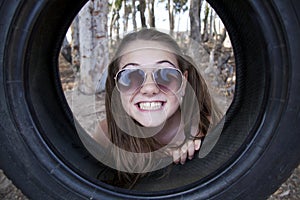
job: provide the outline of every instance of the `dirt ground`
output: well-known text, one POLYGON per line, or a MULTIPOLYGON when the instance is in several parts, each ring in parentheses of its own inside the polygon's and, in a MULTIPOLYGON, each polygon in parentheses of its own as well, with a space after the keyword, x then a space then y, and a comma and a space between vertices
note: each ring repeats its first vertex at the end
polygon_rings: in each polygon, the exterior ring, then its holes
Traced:
MULTIPOLYGON (((300 200, 300 164, 293 172, 289 178, 286 182, 284 182, 281 186, 273 195, 268 198, 268 200, 300 200)), ((6 177, 4 172, 0 168, 0 200, 28 200, 19 189, 15 187, 13 183, 6 177)), ((76 86, 75 75, 73 71, 68 64, 59 66, 61 67, 61 74, 62 86, 65 91, 70 91, 76 86)), ((224 106, 224 107, 228 107, 228 98, 222 99, 217 97, 217 103, 224 106)), ((82 110, 78 112, 85 116, 93 117, 92 115, 88 115, 82 110)), ((66 92, 66 96, 71 94, 66 92)), ((98 106, 102 109, 103 105, 98 106)))

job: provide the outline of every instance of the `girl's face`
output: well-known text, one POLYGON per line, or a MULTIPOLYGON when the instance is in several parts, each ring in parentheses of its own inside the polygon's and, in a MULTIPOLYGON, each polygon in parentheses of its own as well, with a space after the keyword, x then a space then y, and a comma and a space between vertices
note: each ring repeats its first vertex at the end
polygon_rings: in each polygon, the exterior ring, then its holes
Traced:
POLYGON ((119 70, 126 70, 120 72, 116 79, 120 78, 120 81, 124 80, 121 90, 121 101, 125 111, 134 119, 143 126, 148 127, 156 127, 162 124, 177 111, 180 105, 180 100, 184 94, 187 75, 187 71, 183 74, 178 70, 179 68, 177 60, 174 54, 168 49, 158 42, 138 40, 129 44, 123 52, 119 66, 119 70), (130 89, 126 86, 130 85, 130 89))

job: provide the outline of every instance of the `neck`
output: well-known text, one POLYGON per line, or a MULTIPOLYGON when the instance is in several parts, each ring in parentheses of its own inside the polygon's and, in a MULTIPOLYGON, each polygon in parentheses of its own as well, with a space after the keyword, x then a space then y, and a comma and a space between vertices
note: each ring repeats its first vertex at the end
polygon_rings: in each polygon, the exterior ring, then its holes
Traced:
POLYGON ((179 109, 166 121, 166 122, 163 128, 154 136, 159 142, 163 144, 167 144, 175 137, 179 130, 181 125, 181 113, 179 109))

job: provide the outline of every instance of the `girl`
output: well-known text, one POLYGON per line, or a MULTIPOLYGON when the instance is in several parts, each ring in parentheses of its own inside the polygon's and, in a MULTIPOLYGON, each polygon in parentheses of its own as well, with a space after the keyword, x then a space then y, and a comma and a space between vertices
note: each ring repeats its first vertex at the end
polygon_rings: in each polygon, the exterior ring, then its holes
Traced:
POLYGON ((104 163, 118 170, 118 179, 113 181, 115 185, 132 185, 141 177, 147 173, 164 167, 171 163, 163 158, 171 158, 173 162, 183 164, 188 160, 192 159, 201 146, 201 142, 206 135, 211 124, 215 124, 221 115, 214 105, 205 82, 189 57, 184 55, 177 43, 167 34, 151 29, 143 29, 137 32, 130 33, 123 38, 108 68, 108 77, 106 83, 106 95, 105 99, 106 119, 102 121, 93 137, 106 149, 104 158, 100 158, 104 163))

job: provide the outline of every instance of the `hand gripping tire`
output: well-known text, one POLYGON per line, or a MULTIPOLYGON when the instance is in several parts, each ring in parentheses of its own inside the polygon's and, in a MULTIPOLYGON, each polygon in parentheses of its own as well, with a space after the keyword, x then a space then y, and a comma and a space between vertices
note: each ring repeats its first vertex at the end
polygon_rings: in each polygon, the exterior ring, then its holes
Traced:
POLYGON ((151 183, 151 180, 137 190, 128 190, 116 188, 98 181, 95 177, 99 164, 86 151, 78 137, 71 114, 60 86, 57 65, 57 59, 64 35, 73 18, 84 4, 84 0, 41 0, 37 1, 1 0, 0 5, 0 121, 0 166, 14 183, 31 199, 208 199, 264 199, 277 189, 299 163, 300 157, 300 55, 300 0, 240 0, 236 1, 224 0, 209 0, 209 2, 221 17, 230 35, 234 49, 237 67, 237 81, 235 98, 227 113, 224 130, 217 144, 210 154, 202 159, 196 159, 179 168, 178 173, 172 178, 151 183))

